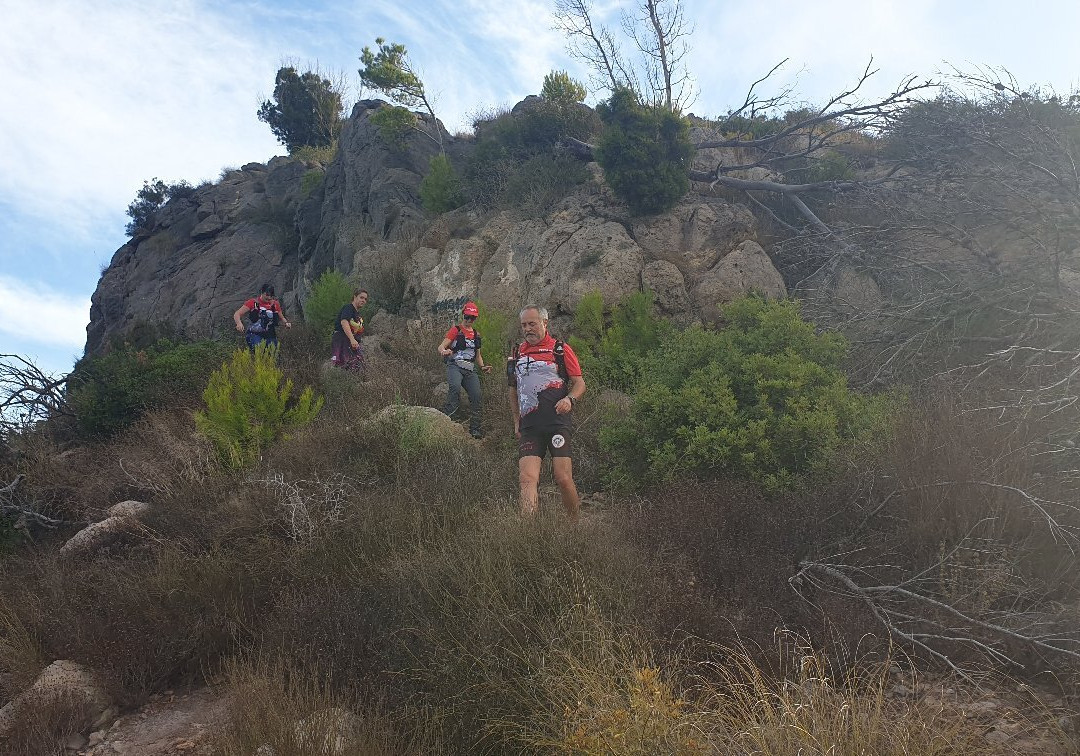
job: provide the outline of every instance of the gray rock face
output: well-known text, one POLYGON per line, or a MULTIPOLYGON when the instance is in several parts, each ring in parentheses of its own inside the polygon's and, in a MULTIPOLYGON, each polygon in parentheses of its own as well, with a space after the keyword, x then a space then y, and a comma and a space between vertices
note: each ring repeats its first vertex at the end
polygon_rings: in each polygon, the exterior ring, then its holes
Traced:
MULTIPOLYGON (((715 318, 717 304, 750 290, 783 297, 783 281, 758 243, 756 220, 747 208, 715 198, 690 194, 673 210, 656 216, 631 217, 602 182, 601 172, 593 164, 592 179, 556 205, 545 218, 525 218, 507 211, 484 214, 465 207, 434 219, 423 215, 418 186, 438 148, 431 118, 420 116, 420 128, 401 145, 388 144, 369 119, 384 103, 370 100, 358 103, 342 132, 338 153, 326 167, 281 157, 228 172, 218 183, 197 188, 190 198, 173 200, 157 212, 153 226, 117 250, 93 297, 86 351, 95 353, 140 321, 161 324, 199 338, 232 332, 231 314, 265 282, 275 286, 290 320, 300 320, 300 305, 315 278, 325 270, 334 268, 361 285, 377 287, 391 277, 405 287, 401 313, 411 319, 432 317, 436 303, 468 296, 510 314, 529 301, 545 305, 556 319, 568 319, 583 296, 598 290, 609 304, 640 290, 652 291, 661 312, 682 322, 715 318)), ((457 167, 465 165, 472 142, 442 134, 448 155, 457 167)))

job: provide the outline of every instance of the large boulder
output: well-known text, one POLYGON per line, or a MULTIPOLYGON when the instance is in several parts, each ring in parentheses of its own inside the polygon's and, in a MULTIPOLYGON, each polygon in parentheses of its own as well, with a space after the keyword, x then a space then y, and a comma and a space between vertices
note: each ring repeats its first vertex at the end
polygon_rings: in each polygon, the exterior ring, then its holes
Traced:
POLYGON ((80 732, 99 727, 116 716, 116 711, 96 674, 87 668, 73 661, 59 660, 46 667, 31 686, 16 697, 0 710, 0 743, 9 736, 18 724, 34 714, 55 715, 63 710, 63 716, 71 722, 74 730, 80 732))
POLYGON ((718 261, 745 241, 755 239, 757 231, 756 219, 746 207, 721 200, 688 195, 674 208, 666 213, 637 220, 633 225, 634 237, 643 250, 656 259, 665 259, 685 267, 689 273, 700 273, 712 269, 718 261))
POLYGON ((786 288, 783 279, 761 246, 753 241, 744 241, 733 251, 720 260, 714 267, 701 277, 691 293, 695 308, 706 321, 716 321, 719 317, 719 306, 751 292, 757 293, 771 299, 778 299, 786 296, 786 288))
POLYGON ((454 421, 435 408, 409 405, 393 404, 384 408, 367 421, 368 432, 385 434, 389 432, 398 435, 408 432, 415 444, 434 448, 445 445, 472 441, 464 426, 454 421))
POLYGON ((663 314, 678 319, 685 319, 690 311, 690 299, 683 274, 674 263, 664 260, 653 260, 645 265, 641 275, 642 289, 653 294, 655 304, 663 314))
POLYGON ((92 523, 78 532, 60 547, 59 553, 62 557, 69 558, 88 557, 115 542, 125 534, 135 531, 139 528, 139 518, 149 511, 149 505, 143 502, 129 500, 113 505, 107 510, 105 519, 92 523))

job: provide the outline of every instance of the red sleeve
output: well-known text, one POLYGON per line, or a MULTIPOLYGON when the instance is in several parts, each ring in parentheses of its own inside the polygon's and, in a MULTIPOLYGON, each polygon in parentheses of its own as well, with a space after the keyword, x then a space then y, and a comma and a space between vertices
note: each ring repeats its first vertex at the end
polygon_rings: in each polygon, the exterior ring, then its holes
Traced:
POLYGON ((254 298, 248 300, 244 303, 243 307, 247 308, 250 311, 256 309, 256 303, 254 298))
POLYGON ((454 326, 447 332, 444 338, 447 340, 453 341, 456 339, 457 331, 457 326, 454 326))
POLYGON ((567 376, 572 377, 582 377, 582 372, 578 358, 568 343, 563 343, 563 358, 567 376))
POLYGON ((273 310, 278 314, 284 317, 282 307, 281 309, 280 300, 275 300, 273 304, 273 310))

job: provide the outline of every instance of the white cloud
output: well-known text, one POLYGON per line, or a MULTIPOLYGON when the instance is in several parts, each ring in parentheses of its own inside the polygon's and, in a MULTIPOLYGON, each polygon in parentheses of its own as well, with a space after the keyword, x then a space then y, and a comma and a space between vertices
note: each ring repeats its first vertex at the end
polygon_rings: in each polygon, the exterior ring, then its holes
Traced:
POLYGON ((52 347, 74 348, 81 351, 86 339, 86 326, 89 321, 90 299, 86 297, 66 295, 42 284, 33 284, 5 276, 0 276, 0 333, 8 340, 52 347))
POLYGON ((228 19, 192 1, 148 5, 127 0, 99 3, 64 0, 29 2, 0 0, 0 16, 6 19, 0 32, 0 99, 19 106, 0 108, 0 196, 29 214, 61 219, 76 228, 90 223, 87 219, 125 207, 145 178, 193 180, 215 176, 223 165, 268 157, 277 149, 269 130, 255 119, 256 93, 272 82, 278 50, 263 48, 256 39, 231 29, 228 19))

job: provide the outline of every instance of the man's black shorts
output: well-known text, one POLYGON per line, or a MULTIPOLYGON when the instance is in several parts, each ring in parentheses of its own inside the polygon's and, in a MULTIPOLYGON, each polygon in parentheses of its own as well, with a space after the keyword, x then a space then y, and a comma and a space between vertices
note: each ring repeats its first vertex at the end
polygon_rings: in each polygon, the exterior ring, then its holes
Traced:
POLYGON ((519 458, 530 456, 544 457, 549 451, 553 459, 554 457, 571 457, 571 441, 572 430, 568 428, 557 428, 552 430, 534 429, 522 430, 519 442, 519 458))

